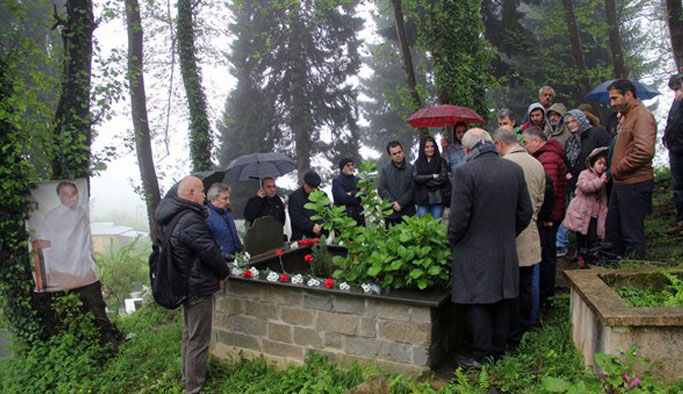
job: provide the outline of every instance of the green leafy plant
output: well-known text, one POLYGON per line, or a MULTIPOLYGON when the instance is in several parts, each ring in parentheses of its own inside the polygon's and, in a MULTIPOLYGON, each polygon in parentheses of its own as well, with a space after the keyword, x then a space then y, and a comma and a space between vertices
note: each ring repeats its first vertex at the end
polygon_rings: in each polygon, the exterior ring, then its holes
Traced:
POLYGON ((405 217, 403 223, 385 229, 384 217, 390 214, 390 203, 381 199, 375 188, 376 167, 374 163, 362 163, 359 184, 361 201, 366 219, 366 227, 358 226, 356 222, 347 216, 343 207, 329 207, 329 200, 320 191, 312 192, 305 207, 315 210, 316 214, 312 219, 322 219, 324 228, 335 232, 348 251, 347 257, 336 256, 332 261, 340 268, 333 273, 334 278, 350 282, 374 282, 385 288, 424 288, 447 285, 450 274, 450 261, 451 253, 446 234, 446 228, 440 221, 427 216, 422 218, 412 217, 405 217))
POLYGON ((665 271, 658 271, 655 275, 660 275, 668 281, 664 289, 657 290, 649 286, 640 287, 624 286, 616 289, 617 293, 629 303, 629 305, 636 307, 654 307, 658 306, 671 307, 678 307, 683 306, 683 280, 678 276, 665 271))
POLYGON ((601 353, 595 354, 595 361, 598 368, 602 373, 596 376, 592 376, 575 382, 570 382, 562 378, 548 377, 543 378, 543 387, 551 392, 575 394, 591 392, 600 392, 612 394, 629 392, 634 394, 657 393, 670 393, 669 388, 664 387, 652 380, 650 372, 644 368, 646 361, 637 357, 637 348, 635 344, 625 351, 620 351, 618 355, 603 354, 601 353))
POLYGON ((327 237, 324 235, 320 237, 319 241, 314 244, 311 249, 311 258, 309 262, 311 267, 311 272, 314 276, 328 278, 332 275, 332 259, 328 252, 326 241, 327 241, 327 237))
POLYGON ((132 291, 136 289, 141 289, 143 285, 148 283, 149 279, 149 272, 147 259, 151 251, 149 243, 139 246, 140 240, 121 246, 111 244, 105 253, 97 253, 96 258, 105 300, 115 312, 117 317, 119 313, 119 309, 123 307, 125 298, 129 296, 132 291))

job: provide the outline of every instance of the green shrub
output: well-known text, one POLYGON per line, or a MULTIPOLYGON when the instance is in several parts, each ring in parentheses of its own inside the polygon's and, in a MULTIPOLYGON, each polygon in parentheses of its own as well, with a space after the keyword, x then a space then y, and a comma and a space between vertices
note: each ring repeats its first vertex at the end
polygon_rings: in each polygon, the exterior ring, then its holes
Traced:
POLYGON ((83 304, 74 294, 54 299, 53 307, 60 317, 59 321, 63 322, 58 334, 43 342, 39 342, 30 348, 19 349, 18 354, 4 365, 0 381, 0 391, 6 393, 42 393, 46 392, 61 393, 75 393, 82 387, 90 386, 100 370, 101 366, 112 354, 111 349, 99 345, 99 334, 91 314, 83 314, 78 310, 83 304))
POLYGON ((344 207, 331 207, 329 199, 320 191, 314 191, 309 196, 310 202, 304 206, 317 212, 311 219, 322 219, 324 229, 336 231, 336 237, 346 246, 348 253, 346 257, 337 256, 332 260, 340 268, 333 274, 336 279, 357 283, 369 282, 376 283, 383 288, 425 288, 447 285, 450 275, 451 250, 446 234, 446 227, 439 221, 428 215, 422 218, 412 217, 405 217, 403 222, 386 229, 384 225, 384 217, 390 214, 390 204, 380 198, 375 188, 375 163, 364 163, 359 178, 360 197, 366 219, 366 226, 360 226, 352 219, 347 216, 344 207))
POLYGON ((142 288, 142 285, 149 283, 148 257, 151 251, 151 245, 147 242, 141 242, 138 238, 134 242, 124 245, 112 245, 107 249, 105 253, 96 253, 96 259, 105 301, 110 308, 115 311, 117 317, 120 309, 124 307, 124 300, 129 296, 132 291, 142 288))
POLYGON ((314 276, 324 278, 329 278, 332 273, 332 258, 328 252, 327 245, 327 237, 323 234, 317 243, 314 244, 311 249, 312 260, 310 261, 311 273, 314 276))

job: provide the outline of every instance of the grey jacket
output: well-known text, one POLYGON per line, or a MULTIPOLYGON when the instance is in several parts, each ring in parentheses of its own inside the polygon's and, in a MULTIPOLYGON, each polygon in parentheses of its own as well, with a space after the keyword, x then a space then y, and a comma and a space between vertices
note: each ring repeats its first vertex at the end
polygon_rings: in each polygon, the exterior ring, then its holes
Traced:
POLYGON ((390 202, 397 201, 402 208, 399 212, 393 212, 389 217, 393 219, 406 215, 414 215, 416 211, 414 204, 414 193, 415 189, 412 176, 413 168, 411 164, 404 160, 404 165, 401 167, 396 166, 393 161, 380 170, 378 188, 378 192, 381 198, 390 202))

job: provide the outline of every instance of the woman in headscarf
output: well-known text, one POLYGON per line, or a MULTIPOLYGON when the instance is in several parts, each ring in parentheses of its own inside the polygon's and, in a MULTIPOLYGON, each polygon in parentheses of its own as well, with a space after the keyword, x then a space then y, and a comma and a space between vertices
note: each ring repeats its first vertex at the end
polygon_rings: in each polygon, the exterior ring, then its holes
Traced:
POLYGON ((565 123, 572 134, 571 135, 565 146, 565 161, 567 170, 568 190, 573 194, 579 174, 586 169, 586 159, 595 148, 609 146, 612 137, 602 128, 593 127, 582 111, 578 109, 573 109, 568 111, 564 118, 565 123))
POLYGON ((442 217, 448 197, 446 188, 451 184, 448 180, 448 165, 445 160, 441 157, 435 140, 430 135, 421 140, 418 157, 413 165, 413 179, 415 183, 415 200, 418 216, 421 217, 428 213, 437 220, 442 217))

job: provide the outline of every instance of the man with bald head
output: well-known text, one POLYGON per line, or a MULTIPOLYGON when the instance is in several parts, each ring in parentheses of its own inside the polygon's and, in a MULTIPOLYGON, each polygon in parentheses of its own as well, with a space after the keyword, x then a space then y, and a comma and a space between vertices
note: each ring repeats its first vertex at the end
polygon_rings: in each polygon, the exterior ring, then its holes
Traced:
POLYGON ((213 295, 222 285, 228 274, 227 265, 218 247, 214 241, 206 221, 209 212, 203 204, 206 197, 203 184, 199 178, 187 175, 179 184, 177 197, 163 199, 157 208, 155 218, 159 226, 156 244, 163 245, 162 240, 168 237, 175 268, 178 274, 177 281, 170 286, 179 298, 184 298, 183 307, 182 358, 182 382, 187 393, 201 393, 205 380, 209 341, 211 336, 213 301, 213 295))
POLYGON ((454 251, 452 265, 452 302, 466 306, 471 336, 471 348, 468 353, 457 355, 456 362, 464 368, 478 367, 485 359, 502 357, 509 333, 510 313, 519 292, 519 262, 515 239, 528 225, 532 217, 533 211, 522 168, 516 163, 499 157, 491 137, 487 131, 475 128, 466 132, 462 140, 467 156, 467 162, 456 169, 449 222, 448 237, 454 251))

